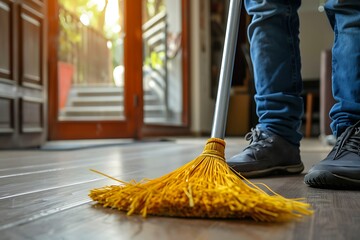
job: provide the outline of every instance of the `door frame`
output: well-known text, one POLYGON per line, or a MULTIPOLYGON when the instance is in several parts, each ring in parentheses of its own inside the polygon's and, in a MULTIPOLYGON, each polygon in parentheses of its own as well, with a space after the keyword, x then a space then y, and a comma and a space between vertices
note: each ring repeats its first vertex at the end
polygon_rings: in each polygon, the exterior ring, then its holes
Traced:
POLYGON ((48 30, 48 68, 49 80, 48 89, 49 93, 48 116, 48 140, 88 139, 115 138, 132 138, 139 139, 144 137, 159 136, 190 135, 190 77, 190 26, 190 0, 182 0, 182 63, 183 67, 182 72, 183 92, 182 97, 183 101, 182 124, 178 126, 169 125, 149 124, 144 123, 143 101, 142 70, 143 65, 142 40, 142 17, 142 4, 143 0, 125 0, 124 5, 125 11, 124 24, 126 34, 124 44, 125 85, 126 89, 124 93, 124 105, 127 118, 127 122, 115 121, 92 122, 84 121, 58 121, 57 66, 57 38, 59 30, 58 11, 58 1, 49 1, 48 12, 49 25, 48 30))
POLYGON ((48 89, 49 93, 48 106, 48 121, 49 131, 48 140, 90 139, 119 138, 139 138, 141 133, 141 126, 143 125, 142 74, 142 34, 141 9, 142 0, 126 0, 124 3, 125 14, 124 21, 125 34, 124 47, 124 62, 125 70, 124 77, 125 81, 124 100, 124 108, 126 119, 125 121, 58 121, 58 79, 57 54, 59 25, 58 14, 58 1, 49 1, 47 17, 49 21, 48 34, 48 64, 49 82, 48 89))

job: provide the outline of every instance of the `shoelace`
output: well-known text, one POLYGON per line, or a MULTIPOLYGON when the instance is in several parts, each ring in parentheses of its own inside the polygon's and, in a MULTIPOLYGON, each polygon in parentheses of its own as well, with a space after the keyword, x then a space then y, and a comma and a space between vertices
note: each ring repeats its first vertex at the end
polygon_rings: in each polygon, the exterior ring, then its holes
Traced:
POLYGON ((255 148, 258 152, 259 150, 258 146, 265 147, 268 145, 263 143, 272 143, 273 141, 273 139, 268 136, 268 135, 257 128, 252 128, 250 132, 245 135, 245 139, 250 142, 249 146, 246 148, 255 148))
POLYGON ((333 158, 334 160, 339 156, 345 151, 349 151, 357 154, 360 155, 360 122, 359 120, 356 124, 350 127, 345 130, 344 136, 340 136, 337 142, 336 143, 337 148, 335 154, 333 158))
POLYGON ((254 142, 256 142, 260 139, 261 131, 258 129, 253 128, 252 127, 251 132, 249 132, 245 135, 245 139, 248 141, 250 141, 250 144, 254 142))

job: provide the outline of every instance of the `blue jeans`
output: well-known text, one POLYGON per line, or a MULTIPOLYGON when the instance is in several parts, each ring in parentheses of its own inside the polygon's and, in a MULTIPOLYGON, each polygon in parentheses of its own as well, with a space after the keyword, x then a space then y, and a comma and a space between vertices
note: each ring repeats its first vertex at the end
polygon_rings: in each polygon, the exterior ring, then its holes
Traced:
MULTIPOLYGON (((283 137, 293 144, 298 145, 302 137, 300 130, 303 111, 303 100, 300 94, 302 90, 301 63, 299 45, 299 18, 297 12, 302 0, 245 0, 245 7, 252 20, 248 28, 248 35, 250 43, 250 51, 253 64, 256 93, 255 97, 257 114, 259 118, 258 128, 268 130, 283 137)), ((338 136, 349 126, 360 120, 360 0, 328 0, 325 6, 326 12, 335 33, 335 39, 333 47, 333 93, 336 103, 330 111, 332 121, 331 126, 334 135, 338 136)))

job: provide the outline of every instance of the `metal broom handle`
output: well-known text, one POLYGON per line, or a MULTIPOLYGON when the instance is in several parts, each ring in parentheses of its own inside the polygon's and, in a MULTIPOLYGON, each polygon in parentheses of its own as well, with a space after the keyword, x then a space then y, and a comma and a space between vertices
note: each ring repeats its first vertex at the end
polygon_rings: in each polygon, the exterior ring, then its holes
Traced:
POLYGON ((233 71, 235 56, 235 52, 237 44, 237 39, 239 26, 242 0, 230 0, 229 12, 228 15, 226 31, 220 74, 219 83, 216 102, 211 137, 216 138, 224 139, 225 135, 226 124, 228 108, 230 91, 233 71))

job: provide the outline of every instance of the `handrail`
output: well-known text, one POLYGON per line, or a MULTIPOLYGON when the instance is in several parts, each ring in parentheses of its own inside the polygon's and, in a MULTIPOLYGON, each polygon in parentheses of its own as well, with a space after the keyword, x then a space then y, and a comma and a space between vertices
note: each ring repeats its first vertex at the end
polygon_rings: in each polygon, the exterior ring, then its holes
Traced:
POLYGON ((165 20, 166 21, 167 14, 166 11, 161 11, 151 18, 146 22, 144 23, 142 27, 143 31, 145 31, 150 28, 152 27, 150 26, 156 25, 156 23, 160 21, 161 22, 165 20))
POLYGON ((168 77, 167 64, 168 58, 167 53, 168 49, 167 42, 168 35, 167 30, 167 15, 165 11, 161 11, 143 24, 142 28, 143 32, 144 56, 144 60, 148 59, 151 63, 148 65, 144 64, 143 70, 145 75, 150 78, 154 85, 152 86, 159 96, 163 102, 167 115, 169 111, 168 100, 168 77))
POLYGON ((107 46, 108 39, 104 35, 102 32, 90 26, 86 26, 82 24, 79 17, 75 14, 62 6, 59 6, 60 27, 58 59, 60 61, 64 61, 74 66, 75 70, 75 74, 73 76, 73 85, 109 85, 113 84, 112 69, 111 53, 107 46))

